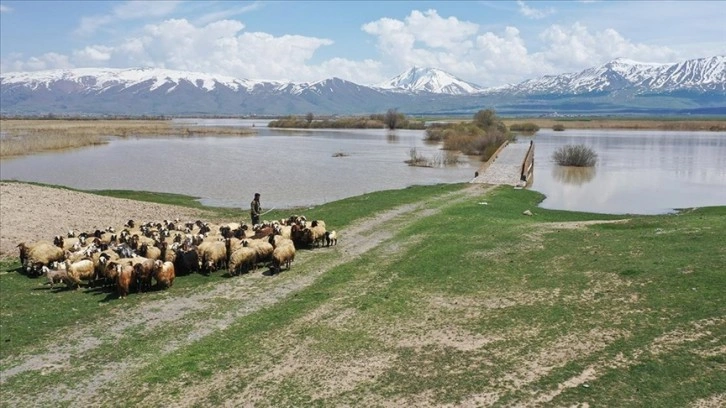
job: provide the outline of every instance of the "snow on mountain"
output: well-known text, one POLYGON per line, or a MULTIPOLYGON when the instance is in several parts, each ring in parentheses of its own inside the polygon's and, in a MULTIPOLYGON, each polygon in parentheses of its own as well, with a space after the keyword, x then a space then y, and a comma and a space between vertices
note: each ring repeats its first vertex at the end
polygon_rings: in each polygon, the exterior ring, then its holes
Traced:
POLYGON ((434 68, 427 68, 413 67, 407 71, 385 82, 374 86, 375 87, 383 90, 405 92, 426 92, 439 94, 460 95, 480 92, 482 88, 475 84, 467 82, 441 70, 434 68))
POLYGON ((638 93, 669 92, 685 90, 701 92, 714 91, 726 91, 726 55, 707 58, 695 59, 672 64, 645 63, 619 58, 597 67, 590 68, 580 72, 546 76, 499 89, 500 92, 509 92, 519 95, 546 94, 584 94, 598 92, 607 92, 623 90, 633 90, 638 93))
POLYGON ((118 87, 127 88, 142 84, 148 84, 150 92, 166 85, 170 85, 166 91, 171 92, 183 82, 187 82, 196 87, 208 91, 213 91, 219 85, 235 91, 242 90, 252 91, 256 86, 267 84, 279 85, 274 81, 255 81, 224 76, 193 72, 153 68, 118 69, 106 68, 78 68, 75 69, 3 73, 2 78, 2 85, 21 84, 35 90, 41 87, 48 88, 59 82, 76 84, 88 91, 102 92, 109 89, 118 87))

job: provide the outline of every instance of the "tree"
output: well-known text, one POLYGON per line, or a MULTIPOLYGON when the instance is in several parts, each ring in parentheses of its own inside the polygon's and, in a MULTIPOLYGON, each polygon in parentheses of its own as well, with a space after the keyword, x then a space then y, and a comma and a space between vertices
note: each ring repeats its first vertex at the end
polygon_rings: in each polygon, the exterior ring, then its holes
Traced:
POLYGON ((308 112, 306 116, 306 120, 308 124, 309 125, 310 125, 314 118, 314 114, 312 112, 308 112))
POLYGON ((396 108, 392 108, 387 111, 384 117, 384 122, 389 129, 392 130, 396 129, 399 124, 402 123, 405 118, 404 114, 399 113, 396 108))

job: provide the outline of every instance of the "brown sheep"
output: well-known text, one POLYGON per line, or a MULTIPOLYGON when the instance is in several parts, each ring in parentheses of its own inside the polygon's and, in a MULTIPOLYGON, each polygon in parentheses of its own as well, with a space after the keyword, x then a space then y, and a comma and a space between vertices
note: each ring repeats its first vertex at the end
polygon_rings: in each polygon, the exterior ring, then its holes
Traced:
POLYGON ((157 282, 157 286, 161 288, 171 288, 172 285, 175 278, 175 271, 173 263, 168 261, 164 262, 160 260, 156 260, 154 263, 154 278, 157 282))
POLYGON ((154 271, 154 260, 140 258, 144 260, 133 264, 133 267, 137 283, 137 289, 141 292, 147 291, 151 288, 151 284, 154 271))
POLYGON ((134 268, 130 265, 121 265, 116 265, 117 271, 117 291, 120 299, 122 299, 128 296, 130 288, 134 283, 136 279, 135 274, 134 268))

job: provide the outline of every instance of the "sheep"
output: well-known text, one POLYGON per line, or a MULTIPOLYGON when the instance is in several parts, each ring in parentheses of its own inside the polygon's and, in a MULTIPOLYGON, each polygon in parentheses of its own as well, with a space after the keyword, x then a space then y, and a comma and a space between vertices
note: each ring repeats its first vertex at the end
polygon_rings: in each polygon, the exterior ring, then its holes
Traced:
POLYGON ((268 240, 247 240, 249 241, 244 241, 248 247, 252 248, 256 251, 257 255, 257 263, 264 262, 270 260, 274 249, 273 245, 268 242, 268 240))
POLYGON ((330 231, 326 231, 325 236, 325 238, 326 246, 337 245, 338 233, 334 230, 330 231))
POLYGON ((190 245, 177 249, 176 254, 175 267, 175 271, 178 271, 179 274, 186 273, 195 272, 199 271, 199 256, 194 246, 190 245))
POLYGON ((175 278, 175 271, 173 263, 168 261, 164 262, 160 260, 156 260, 154 263, 154 272, 153 276, 157 283, 157 287, 164 288, 170 288, 172 285, 175 278))
POLYGON ((326 230, 324 224, 319 224, 315 221, 313 221, 312 225, 309 229, 311 232, 311 242, 313 246, 321 246, 325 238, 326 230))
POLYGON ((136 280, 134 268, 130 265, 117 264, 116 267, 117 279, 116 277, 117 285, 117 290, 119 297, 122 299, 128 296, 130 288, 136 280))
POLYGON ((83 259, 73 263, 69 260, 65 260, 66 269, 68 277, 73 286, 77 289, 80 287, 81 280, 85 280, 93 283, 95 276, 95 270, 93 262, 91 259, 83 259))
POLYGON ((149 245, 146 243, 142 243, 138 250, 138 254, 143 257, 150 259, 156 260, 161 258, 161 249, 154 245, 149 245))
POLYGON ((279 246, 275 248, 272 254, 272 265, 271 269, 275 274, 275 272, 280 273, 283 265, 289 270, 291 266, 291 262, 294 260, 295 254, 295 245, 287 245, 279 246))
POLYGON ((280 235, 271 235, 268 240, 269 243, 275 248, 279 246, 285 245, 287 244, 294 245, 294 242, 289 238, 285 238, 284 236, 280 235))
POLYGON ((133 268, 135 273, 137 283, 137 287, 140 292, 143 292, 151 288, 151 284, 152 278, 154 271, 154 260, 148 259, 144 259, 139 262, 133 264, 133 268))
POLYGON ((55 283, 59 283, 63 282, 64 283, 69 284, 70 282, 66 269, 51 269, 44 265, 41 269, 42 273, 41 274, 46 276, 48 280, 48 284, 50 284, 51 289, 53 288, 55 283))
POLYGON ((60 248, 47 241, 39 241, 28 246, 22 243, 17 246, 20 250, 20 256, 27 273, 32 273, 38 275, 41 273, 40 267, 44 266, 48 266, 53 262, 57 261, 59 262, 65 259, 65 252, 60 248))
POLYGON ((227 248, 224 241, 214 241, 216 242, 202 243, 198 248, 201 258, 201 268, 203 272, 208 272, 213 271, 227 267, 227 248))
POLYGON ((248 272, 251 269, 255 267, 257 260, 257 252, 253 248, 247 247, 241 247, 231 254, 228 268, 230 275, 235 275, 248 272))

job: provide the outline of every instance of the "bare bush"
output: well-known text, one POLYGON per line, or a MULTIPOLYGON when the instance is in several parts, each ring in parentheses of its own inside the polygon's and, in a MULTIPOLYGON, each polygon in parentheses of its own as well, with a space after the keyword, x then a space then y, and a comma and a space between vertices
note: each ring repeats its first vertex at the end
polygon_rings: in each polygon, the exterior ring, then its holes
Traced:
POLYGON ((553 160, 560 166, 591 167, 595 165, 597 161, 597 154, 590 148, 584 145, 565 145, 554 152, 552 156, 553 160))

